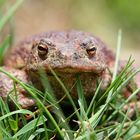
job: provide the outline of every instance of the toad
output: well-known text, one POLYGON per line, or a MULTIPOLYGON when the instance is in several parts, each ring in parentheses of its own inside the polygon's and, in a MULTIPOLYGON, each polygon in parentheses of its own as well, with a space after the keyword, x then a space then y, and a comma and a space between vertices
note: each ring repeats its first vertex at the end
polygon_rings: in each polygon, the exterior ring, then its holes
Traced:
MULTIPOLYGON (((15 47, 11 49, 8 53, 5 58, 3 69, 13 75, 17 78, 25 83, 32 82, 34 86, 41 90, 42 89, 42 85, 39 74, 41 69, 45 70, 49 82, 57 98, 63 97, 64 91, 51 72, 50 68, 52 69, 64 84, 70 93, 73 98, 77 99, 77 91, 75 85, 78 77, 80 77, 84 93, 86 98, 91 98, 96 90, 97 84, 97 79, 103 79, 103 84, 102 89, 106 88, 111 80, 111 77, 106 69, 108 68, 112 69, 115 59, 114 55, 99 38, 96 37, 89 33, 84 32, 80 31, 70 30, 72 31, 53 31, 33 36, 22 41, 15 47)), ((0 96, 6 99, 9 93, 13 88, 13 81, 6 76, 2 73, 0 73, 0 96)), ((35 101, 31 98, 27 97, 26 91, 19 86, 21 85, 16 84, 17 92, 17 98, 16 96, 18 102, 23 108, 27 108, 34 105, 35 101)))

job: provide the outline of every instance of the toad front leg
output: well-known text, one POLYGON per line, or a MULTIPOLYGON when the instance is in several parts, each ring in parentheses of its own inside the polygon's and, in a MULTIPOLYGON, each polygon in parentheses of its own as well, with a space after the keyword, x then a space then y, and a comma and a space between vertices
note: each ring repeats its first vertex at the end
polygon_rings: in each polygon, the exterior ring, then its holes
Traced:
MULTIPOLYGON (((28 97, 27 96, 27 91, 22 88, 19 84, 15 82, 3 73, 1 71, 0 73, 0 95, 5 101, 8 97, 8 95, 12 95, 10 96, 23 108, 29 108, 35 105, 35 101, 32 99, 28 97)), ((12 67, 2 67, 3 70, 9 73, 13 76, 19 80, 23 81, 24 83, 28 83, 28 78, 25 71, 23 71, 11 68, 12 67)), ((10 101, 12 101, 11 99, 10 101)))

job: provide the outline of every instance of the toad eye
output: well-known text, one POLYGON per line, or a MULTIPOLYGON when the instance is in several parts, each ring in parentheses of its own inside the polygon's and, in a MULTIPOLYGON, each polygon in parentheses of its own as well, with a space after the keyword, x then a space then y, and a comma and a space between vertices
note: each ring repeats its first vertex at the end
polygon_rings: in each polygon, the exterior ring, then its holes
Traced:
POLYGON ((94 56, 96 53, 96 49, 97 51, 96 45, 95 47, 92 43, 91 45, 89 45, 86 49, 87 52, 90 57, 94 56))
POLYGON ((39 55, 41 59, 46 59, 48 52, 48 44, 43 40, 41 40, 38 45, 37 49, 38 51, 38 55, 39 55))

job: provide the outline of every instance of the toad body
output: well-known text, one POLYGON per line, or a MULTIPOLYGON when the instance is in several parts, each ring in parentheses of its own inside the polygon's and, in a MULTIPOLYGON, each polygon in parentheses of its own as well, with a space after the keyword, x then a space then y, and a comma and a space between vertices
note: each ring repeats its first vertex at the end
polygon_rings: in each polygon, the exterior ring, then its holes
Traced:
MULTIPOLYGON (((64 94, 63 90, 51 72, 50 68, 52 69, 64 84, 70 93, 73 98, 77 99, 77 91, 75 85, 76 85, 77 77, 79 77, 81 81, 85 96, 90 99, 93 96, 97 86, 97 80, 102 79, 104 83, 102 88, 106 88, 111 78, 106 68, 112 68, 114 61, 114 56, 111 51, 107 49, 106 45, 98 38, 89 33, 78 31, 73 30, 71 31, 57 31, 49 32, 42 34, 36 35, 22 41, 15 47, 10 50, 6 56, 3 68, 5 70, 20 80, 26 83, 30 81, 32 82, 34 86, 41 90, 43 86, 40 80, 39 72, 42 68, 44 70, 47 76, 51 86, 57 98, 61 98, 64 94)), ((5 75, 0 72, 0 96, 6 98, 9 93, 13 88, 13 81, 5 75)), ((26 97, 27 92, 23 89, 17 84, 16 86, 17 90, 17 100, 20 105, 24 108, 28 108, 29 106, 33 106, 35 103, 33 99, 26 97)))

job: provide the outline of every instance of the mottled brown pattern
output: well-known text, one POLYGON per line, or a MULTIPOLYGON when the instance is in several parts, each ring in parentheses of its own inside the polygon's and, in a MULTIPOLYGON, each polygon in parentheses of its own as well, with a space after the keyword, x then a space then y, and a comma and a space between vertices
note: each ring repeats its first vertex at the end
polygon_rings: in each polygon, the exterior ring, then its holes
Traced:
MULTIPOLYGON (((76 75, 80 75, 81 82, 83 87, 84 93, 86 97, 91 98, 95 92, 97 80, 102 78, 103 82, 101 89, 105 90, 111 80, 111 76, 107 69, 107 67, 112 70, 115 58, 114 55, 99 38, 95 37, 89 33, 78 31, 72 30, 70 31, 54 31, 41 34, 28 38, 22 41, 15 47, 10 50, 5 58, 5 69, 12 74, 26 83, 28 82, 26 77, 28 76, 29 78, 36 87, 42 90, 42 85, 40 81, 39 71, 42 69, 47 73, 49 81, 55 93, 56 97, 61 98, 64 94, 63 90, 51 73, 49 67, 53 69, 62 81, 70 92, 73 98, 77 98, 76 87, 72 88, 76 81, 76 75), (45 44, 47 46, 41 46, 45 44), (20 68, 22 70, 16 70, 20 68), (45 47, 47 50, 46 52, 45 47)), ((6 99, 8 92, 13 88, 12 80, 11 80, 0 73, 0 96, 6 99)), ((33 100, 26 98, 26 91, 22 92, 18 87, 18 95, 23 98, 18 98, 18 102, 25 108, 27 108, 35 103, 33 100)))
MULTIPOLYGON (((111 51, 108 50, 103 42, 99 39, 95 37, 88 33, 73 30, 65 32, 61 31, 55 31, 39 34, 24 40, 11 50, 6 57, 5 61, 5 65, 11 66, 17 68, 22 68, 26 66, 27 60, 29 57, 33 43, 36 43, 43 39, 49 38, 55 45, 56 43, 55 50, 58 50, 52 53, 58 53, 53 55, 53 59, 50 58, 43 62, 41 60, 38 56, 38 54, 35 54, 37 52, 34 52, 35 58, 36 59, 38 60, 39 65, 43 66, 42 65, 41 63, 45 64, 49 63, 54 66, 54 67, 72 67, 76 68, 75 67, 74 65, 78 66, 81 70, 85 68, 85 66, 89 66, 86 68, 89 69, 92 67, 94 67, 98 68, 96 73, 100 73, 99 72, 100 67, 103 71, 106 63, 110 63, 110 61, 114 60, 114 56, 111 51), (90 59, 93 62, 88 61, 88 57, 86 52, 82 49, 81 50, 80 44, 90 41, 90 40, 94 43, 97 48, 97 52, 96 56, 90 59), (78 61, 81 59, 76 59, 76 54, 78 58, 79 57, 83 57, 86 61, 78 61), (53 65, 53 61, 57 63, 53 65), (61 63, 63 58, 63 64, 61 63), (61 59, 60 61, 60 57, 62 57, 61 59), (64 63, 68 62, 67 63, 67 64, 64 63), (51 62, 46 62, 49 61, 51 62), (69 60, 69 65, 68 63, 69 60), (60 66, 59 65, 60 62, 60 66)), ((95 68, 94 69, 95 72, 95 68)))
MULTIPOLYGON (((0 73, 0 96, 3 97, 4 100, 6 100, 8 95, 13 96, 11 97, 19 103, 22 107, 22 108, 26 108, 31 106, 35 104, 35 101, 34 100, 27 97, 26 96, 28 95, 26 91, 17 83, 16 83, 11 79, 9 77, 2 73, 0 73), (14 90, 14 86, 15 84, 15 88, 14 90), (16 94, 15 92, 16 90, 16 94)), ((25 83, 28 83, 28 78, 25 72, 25 71, 20 70, 9 67, 3 67, 4 70, 12 75, 21 81, 25 83)))

